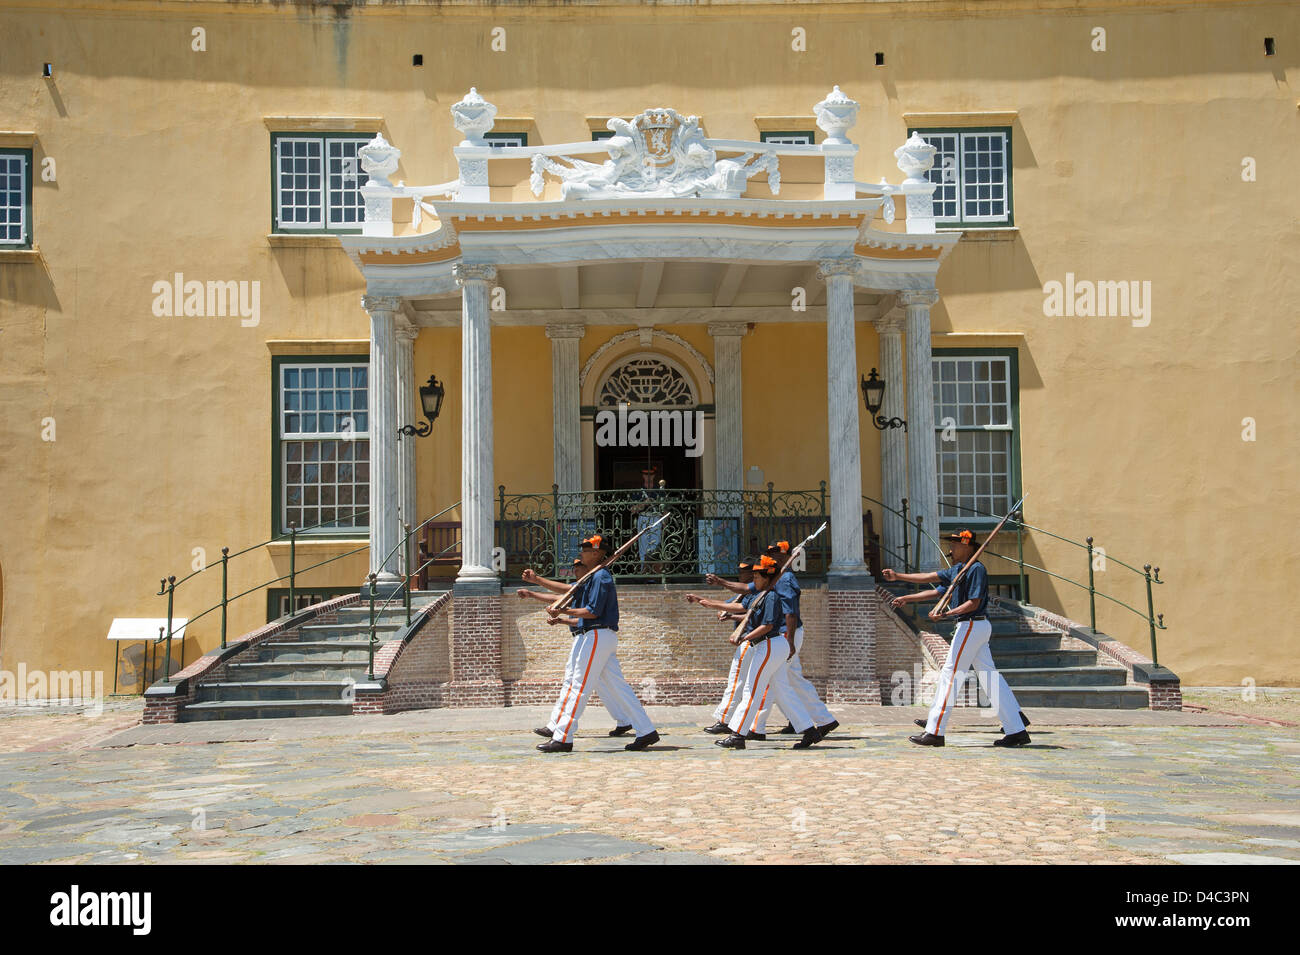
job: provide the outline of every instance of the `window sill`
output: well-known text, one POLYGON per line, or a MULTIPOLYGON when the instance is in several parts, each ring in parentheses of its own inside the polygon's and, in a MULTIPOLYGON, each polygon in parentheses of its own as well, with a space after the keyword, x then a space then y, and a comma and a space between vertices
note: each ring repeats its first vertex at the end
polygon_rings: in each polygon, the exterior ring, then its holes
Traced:
POLYGON ((1019 232, 1018 227, 979 227, 959 229, 939 229, 940 232, 947 231, 953 232, 961 231, 963 240, 982 242, 1011 242, 1015 240, 1019 232))
MULTIPOLYGON (((350 537, 327 537, 303 534, 297 537, 296 547, 300 549, 304 546, 340 548, 350 549, 369 544, 369 537, 358 538, 350 537)), ((289 540, 280 540, 264 545, 273 553, 288 552, 291 546, 289 540)))
POLYGON ((42 255, 38 246, 30 249, 0 248, 0 263, 35 263, 42 260, 42 255))
POLYGON ((269 246, 283 248, 332 248, 341 249, 338 234, 326 234, 306 233, 302 234, 284 233, 271 233, 266 236, 269 246))

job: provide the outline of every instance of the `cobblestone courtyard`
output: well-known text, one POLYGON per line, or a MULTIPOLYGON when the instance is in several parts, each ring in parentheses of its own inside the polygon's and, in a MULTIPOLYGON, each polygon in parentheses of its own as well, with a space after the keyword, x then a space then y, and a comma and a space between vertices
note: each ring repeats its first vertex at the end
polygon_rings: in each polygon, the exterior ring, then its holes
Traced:
POLYGON ((997 727, 976 711, 958 711, 944 749, 918 749, 905 740, 921 708, 837 707, 843 729, 811 751, 791 751, 789 738, 753 744, 744 752, 722 752, 698 729, 708 721, 705 707, 650 707, 664 742, 645 754, 624 753, 602 710, 592 710, 573 753, 543 757, 528 729, 545 719, 541 708, 423 711, 388 717, 306 719, 138 726, 139 702, 113 701, 99 717, 15 709, 0 715, 0 863, 506 863, 600 861, 627 863, 843 862, 1300 863, 1300 730, 1209 712, 1031 710, 1033 745, 1021 750, 994 750, 997 727))

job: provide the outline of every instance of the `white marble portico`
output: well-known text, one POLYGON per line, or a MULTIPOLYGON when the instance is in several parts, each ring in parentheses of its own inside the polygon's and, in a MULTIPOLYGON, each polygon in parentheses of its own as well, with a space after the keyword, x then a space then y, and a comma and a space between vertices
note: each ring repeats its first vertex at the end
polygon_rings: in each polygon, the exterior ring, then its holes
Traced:
MULTIPOLYGON (((393 573, 376 562, 397 542, 399 512, 413 524, 414 455, 399 453, 398 426, 413 419, 416 372, 406 364, 411 346, 395 327, 395 315, 405 315, 413 327, 459 325, 462 341, 462 395, 462 567, 457 585, 491 587, 493 528, 491 326, 509 324, 544 325, 552 350, 554 481, 563 491, 582 489, 584 466, 579 415, 579 342, 593 324, 633 325, 648 344, 666 338, 657 325, 706 324, 714 346, 708 372, 716 406, 707 480, 720 489, 743 487, 742 343, 750 326, 767 322, 825 322, 827 330, 827 409, 832 589, 871 589, 863 558, 858 369, 855 346, 858 321, 878 322, 887 389, 885 412, 908 418, 905 458, 900 434, 883 433, 885 495, 905 489, 929 529, 937 512, 928 318, 940 265, 960 235, 935 232, 928 179, 934 149, 915 136, 895 152, 904 182, 871 184, 854 179, 857 148, 848 138, 858 106, 837 88, 814 108, 825 141, 801 146, 706 138, 697 119, 664 107, 609 121, 612 139, 526 147, 491 147, 484 138, 497 109, 473 91, 452 109, 454 123, 465 138, 455 149, 459 178, 426 188, 393 183, 401 152, 379 137, 361 150, 366 216, 363 235, 341 237, 342 245, 365 277, 371 322, 372 572, 393 573), (781 161, 821 164, 822 198, 780 199, 781 161), (519 202, 497 176, 495 162, 528 159, 533 200, 519 202), (906 408, 903 399, 902 333, 895 308, 906 309, 906 408), (791 307, 794 289, 805 291, 804 308, 791 307), (495 288, 507 306, 494 311, 495 288)), ((897 536, 886 522, 887 542, 897 536)))

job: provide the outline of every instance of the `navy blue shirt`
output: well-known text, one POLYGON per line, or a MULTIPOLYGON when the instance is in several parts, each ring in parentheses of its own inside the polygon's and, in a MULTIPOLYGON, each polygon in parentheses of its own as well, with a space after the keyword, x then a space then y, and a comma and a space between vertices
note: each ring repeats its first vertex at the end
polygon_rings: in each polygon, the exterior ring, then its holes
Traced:
POLYGON ((774 588, 775 596, 779 598, 784 630, 784 616, 788 614, 794 614, 796 628, 802 626, 802 621, 799 610, 801 589, 793 572, 787 570, 777 581, 774 588))
POLYGON ((616 592, 612 575, 606 568, 600 568, 588 579, 582 605, 575 602, 575 606, 587 609, 595 615, 594 619, 584 619, 584 630, 604 628, 618 631, 619 616, 616 592))
MULTIPOLYGON (((948 609, 952 610, 971 599, 977 599, 979 603, 972 613, 964 614, 957 619, 964 620, 976 616, 985 615, 988 602, 988 578, 986 568, 977 560, 957 584, 956 589, 948 605, 948 609)), ((951 586, 953 579, 964 565, 957 564, 949 568, 938 570, 940 597, 951 586)))
MULTIPOLYGON (((769 638, 781 635, 785 632, 785 618, 781 608, 781 601, 775 592, 766 595, 750 615, 748 624, 745 632, 746 636, 754 630, 765 625, 770 625, 772 628, 768 635, 769 638)), ((754 599, 757 600, 757 594, 754 599)))

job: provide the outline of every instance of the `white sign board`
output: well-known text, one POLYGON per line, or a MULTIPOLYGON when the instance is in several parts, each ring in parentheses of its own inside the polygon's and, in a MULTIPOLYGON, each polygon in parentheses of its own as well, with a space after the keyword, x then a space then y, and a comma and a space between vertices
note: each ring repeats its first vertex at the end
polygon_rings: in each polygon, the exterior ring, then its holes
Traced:
MULTIPOLYGON (((167 633, 167 618, 114 618, 107 639, 111 641, 152 641, 156 642, 165 640, 167 633)), ((172 639, 183 639, 188 618, 172 618, 172 639)))

